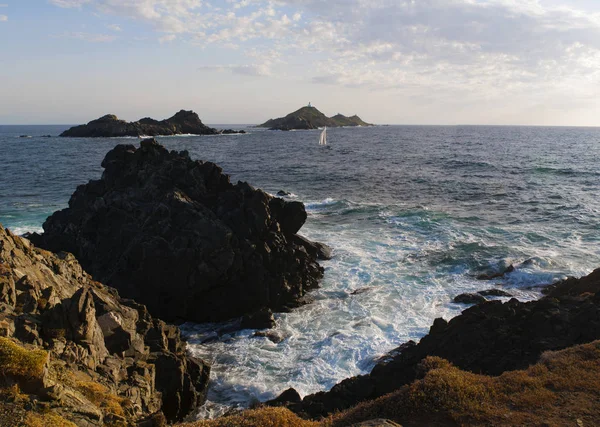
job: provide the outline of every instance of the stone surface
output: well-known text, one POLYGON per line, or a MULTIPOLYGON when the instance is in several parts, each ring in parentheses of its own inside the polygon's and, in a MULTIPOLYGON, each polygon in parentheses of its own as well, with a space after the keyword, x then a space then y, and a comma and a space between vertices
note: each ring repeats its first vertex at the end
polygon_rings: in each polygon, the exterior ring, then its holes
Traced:
POLYGON ((124 296, 145 304, 152 314, 170 322, 192 321, 196 322, 219 321, 241 316, 263 308, 280 311, 299 305, 307 291, 316 288, 324 272, 315 259, 324 255, 324 249, 296 235, 307 216, 302 203, 283 201, 242 182, 233 185, 219 167, 212 163, 191 160, 186 152, 170 152, 153 139, 142 141, 140 149, 130 145, 118 145, 106 155, 102 165, 105 169, 102 179, 78 187, 69 202, 69 207, 52 215, 44 224, 44 234, 30 236, 38 245, 54 251, 64 250, 74 253, 84 268, 98 280, 117 289, 124 296))
POLYGON ((135 136, 150 136, 188 134, 205 135, 244 133, 244 131, 236 131, 229 129, 220 131, 209 127, 203 124, 197 114, 192 111, 181 110, 170 118, 160 121, 149 118, 143 118, 136 122, 127 122, 123 120, 119 120, 116 115, 109 114, 92 121, 86 124, 73 127, 63 132, 60 137, 112 137, 135 136))
POLYGON ((478 294, 484 296, 507 297, 512 297, 513 295, 507 292, 500 289, 488 289, 490 290, 479 291, 478 294))
POLYGON ((186 356, 186 344, 181 341, 178 328, 151 317, 144 306, 133 301, 120 298, 116 291, 95 281, 84 271, 72 255, 64 252, 55 254, 37 248, 26 239, 15 236, 0 225, 0 287, 4 296, 0 301, 0 334, 49 352, 48 368, 43 377, 44 387, 37 387, 35 393, 55 411, 78 425, 104 425, 120 416, 128 426, 153 414, 163 412, 170 421, 180 420, 204 401, 208 382, 209 366, 200 360, 186 356), (120 402, 122 414, 112 413, 109 407, 101 403, 105 400, 120 402))
POLYGON ((549 296, 536 301, 523 303, 513 298, 509 302, 489 301, 473 306, 448 322, 442 319, 435 320, 428 334, 419 343, 402 346, 376 365, 370 374, 344 380, 329 391, 306 396, 301 403, 291 403, 287 405, 292 410, 313 417, 321 416, 356 405, 361 401, 373 399, 388 393, 414 381, 418 375, 418 363, 427 356, 438 356, 447 360, 463 370, 490 375, 498 375, 505 371, 523 369, 536 362, 542 353, 549 350, 558 350, 600 339, 600 269, 589 275, 580 279, 569 279, 556 285, 549 296))

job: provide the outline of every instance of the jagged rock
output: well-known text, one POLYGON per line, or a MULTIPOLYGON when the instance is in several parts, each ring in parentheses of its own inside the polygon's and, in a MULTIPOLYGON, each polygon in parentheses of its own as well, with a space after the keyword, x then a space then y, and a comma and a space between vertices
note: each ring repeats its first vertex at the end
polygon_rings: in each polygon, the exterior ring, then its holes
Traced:
POLYGON ((507 292, 500 289, 488 289, 490 290, 479 291, 478 294, 484 296, 508 297, 512 297, 513 295, 507 292))
POLYGON ((315 262, 320 253, 309 248, 311 243, 295 235, 307 218, 303 203, 286 201, 271 196, 243 182, 233 185, 219 167, 210 162, 192 161, 186 153, 170 152, 153 140, 143 140, 139 149, 131 145, 118 145, 106 155, 102 165, 105 169, 102 179, 78 187, 69 202, 69 208, 55 213, 44 222, 44 234, 30 236, 35 243, 50 250, 73 252, 86 270, 98 280, 118 289, 122 295, 145 304, 152 314, 168 321, 219 321, 244 315, 265 307, 277 311, 296 305, 307 291, 317 287, 324 270, 315 262))
POLYGON ((197 114, 192 111, 181 110, 170 118, 160 121, 149 118, 143 118, 136 122, 128 122, 118 119, 116 115, 109 114, 92 121, 84 125, 75 126, 61 133, 60 137, 112 137, 135 136, 152 136, 185 134, 206 135, 213 135, 221 133, 233 134, 234 133, 245 133, 245 131, 235 131, 231 129, 221 131, 207 126, 203 124, 197 114))
POLYGON ((389 420, 383 419, 373 419, 375 420, 371 420, 353 424, 348 427, 402 427, 401 425, 389 420))
POLYGON ((282 190, 278 191, 276 195, 279 197, 285 197, 291 195, 291 193, 289 192, 283 191, 285 190, 282 190))
POLYGON ((281 332, 273 331, 258 331, 254 333, 253 337, 264 337, 268 339, 272 342, 276 344, 280 343, 284 341, 286 337, 281 332))
POLYGON ((356 115, 349 117, 339 114, 330 118, 326 116, 316 108, 311 106, 306 106, 281 118, 271 119, 256 127, 261 127, 268 128, 272 130, 282 130, 286 131, 294 129, 296 130, 317 129, 321 127, 360 126, 374 126, 365 122, 356 115))
POLYGON ((266 405, 275 407, 278 406, 288 406, 291 404, 300 403, 302 399, 299 393, 293 388, 289 388, 283 392, 276 398, 269 401, 265 402, 266 405))
POLYGON ((309 240, 296 234, 293 238, 295 243, 304 247, 304 248, 311 256, 315 257, 320 260, 330 260, 333 255, 333 249, 327 245, 322 243, 309 241, 309 240))
POLYGON ((453 300, 454 303, 469 304, 476 304, 481 303, 487 301, 485 297, 479 294, 469 293, 464 293, 455 297, 453 300))
MULTIPOLYGON (((120 298, 116 291, 93 280, 85 273, 72 255, 65 253, 54 254, 37 248, 27 240, 13 235, 0 225, 0 289, 5 291, 0 302, 0 336, 19 340, 21 345, 36 351, 43 348, 48 354, 43 373, 22 384, 21 391, 36 394, 35 399, 46 402, 53 411, 79 425, 98 426, 107 424, 118 425, 129 425, 162 411, 170 421, 180 420, 204 402, 208 383, 209 367, 202 361, 187 356, 178 328, 151 317, 145 307, 133 301, 120 298)), ((0 365, 0 374, 6 382, 7 374, 0 365)))
POLYGON ((312 417, 322 416, 351 407, 362 401, 377 398, 414 381, 419 375, 418 365, 426 356, 437 356, 445 359, 463 370, 490 375, 498 375, 505 371, 523 369, 536 362, 543 352, 558 350, 600 339, 600 280, 600 269, 583 278, 564 281, 556 287, 559 291, 537 301, 523 303, 513 298, 507 302, 489 301, 473 306, 448 322, 442 319, 435 320, 428 334, 416 345, 408 345, 376 365, 370 374, 347 379, 336 385, 328 392, 322 392, 307 396, 299 403, 288 405, 291 410, 312 417))

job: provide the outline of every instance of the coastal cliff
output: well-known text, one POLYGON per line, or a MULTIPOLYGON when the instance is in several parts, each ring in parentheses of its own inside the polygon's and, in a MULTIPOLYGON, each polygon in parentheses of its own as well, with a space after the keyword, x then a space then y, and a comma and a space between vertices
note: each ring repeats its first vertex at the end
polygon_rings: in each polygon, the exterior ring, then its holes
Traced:
POLYGON ((118 289, 121 294, 147 305, 150 313, 170 322, 192 321, 196 322, 217 321, 247 315, 252 319, 266 316, 252 316, 254 312, 283 311, 300 304, 306 292, 317 287, 324 271, 317 262, 317 257, 326 257, 323 247, 296 235, 308 217, 303 204, 276 198, 243 182, 234 185, 218 166, 212 163, 191 160, 187 152, 169 151, 152 139, 142 141, 140 148, 129 145, 119 145, 109 152, 102 163, 105 170, 101 179, 79 186, 69 202, 69 207, 50 216, 45 222, 43 235, 30 236, 39 245, 50 250, 72 252, 86 270, 98 280, 118 289))
POLYGON ((128 122, 118 119, 116 115, 109 114, 83 125, 76 126, 69 129, 60 134, 61 137, 120 137, 129 136, 133 137, 142 136, 165 136, 185 134, 204 135, 214 135, 224 133, 228 134, 239 133, 246 133, 243 131, 235 131, 230 129, 221 131, 204 125, 196 113, 192 111, 181 110, 170 118, 160 121, 155 120, 151 118, 144 118, 135 122, 128 122))
POLYGON ((275 119, 271 119, 256 127, 264 127, 273 130, 300 130, 317 129, 321 127, 363 126, 374 126, 365 122, 356 115, 349 117, 339 114, 332 117, 328 117, 313 106, 307 106, 291 113, 284 117, 275 119))
POLYGON ((178 329, 152 317, 143 305, 121 298, 115 290, 91 279, 71 254, 62 252, 54 254, 36 247, 27 240, 14 235, 0 225, 0 396, 0 425, 55 425, 100 426, 104 425, 127 426, 142 422, 147 426, 160 425, 166 420, 173 421, 181 420, 205 400, 210 367, 201 360, 187 356, 185 343, 181 341, 178 329))

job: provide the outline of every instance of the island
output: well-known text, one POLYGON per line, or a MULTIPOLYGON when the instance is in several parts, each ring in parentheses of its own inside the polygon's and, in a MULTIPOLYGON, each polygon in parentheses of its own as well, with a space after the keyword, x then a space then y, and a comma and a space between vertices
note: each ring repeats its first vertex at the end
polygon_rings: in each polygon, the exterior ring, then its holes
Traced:
POLYGON ((339 114, 332 117, 328 117, 309 103, 309 105, 301 108, 291 113, 284 117, 275 119, 271 119, 256 127, 267 128, 271 130, 281 130, 285 131, 292 130, 300 130, 317 129, 323 127, 363 126, 375 126, 366 122, 356 115, 349 117, 339 114))
POLYGON ((143 118, 135 122, 128 122, 124 120, 120 120, 116 115, 110 114, 101 117, 86 124, 73 127, 60 134, 61 137, 124 137, 128 136, 132 137, 147 136, 167 136, 187 134, 199 135, 242 134, 246 133, 245 131, 228 129, 224 130, 219 130, 204 125, 197 114, 192 111, 181 110, 173 116, 167 119, 160 121, 150 118, 143 118))

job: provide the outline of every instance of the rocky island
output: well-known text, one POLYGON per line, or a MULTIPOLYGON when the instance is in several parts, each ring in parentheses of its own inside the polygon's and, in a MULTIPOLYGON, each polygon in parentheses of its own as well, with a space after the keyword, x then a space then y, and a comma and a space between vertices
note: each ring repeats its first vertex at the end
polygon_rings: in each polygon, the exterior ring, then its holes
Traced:
POLYGON ((309 105, 304 107, 281 118, 271 119, 256 127, 261 127, 268 128, 272 130, 300 130, 317 129, 323 127, 361 126, 373 126, 375 125, 364 122, 361 118, 356 115, 349 117, 339 114, 332 117, 328 117, 324 114, 314 107, 309 105))
POLYGON ((219 130, 204 125, 197 114, 192 111, 181 110, 170 118, 160 121, 155 120, 151 118, 144 118, 134 122, 128 122, 118 119, 116 115, 109 114, 83 125, 73 127, 61 133, 60 137, 123 137, 128 136, 132 137, 145 136, 168 136, 185 134, 202 135, 208 135, 246 133, 243 130, 237 131, 231 129, 219 130))

